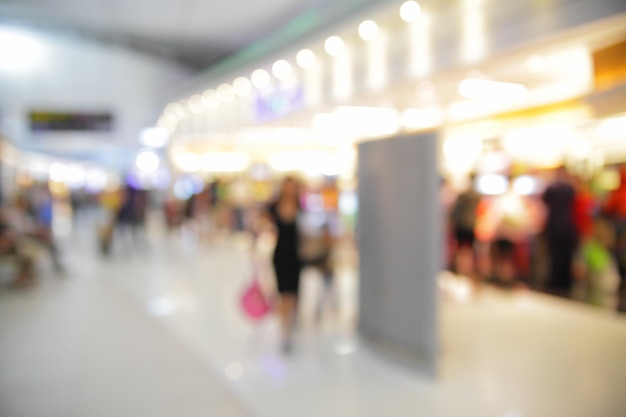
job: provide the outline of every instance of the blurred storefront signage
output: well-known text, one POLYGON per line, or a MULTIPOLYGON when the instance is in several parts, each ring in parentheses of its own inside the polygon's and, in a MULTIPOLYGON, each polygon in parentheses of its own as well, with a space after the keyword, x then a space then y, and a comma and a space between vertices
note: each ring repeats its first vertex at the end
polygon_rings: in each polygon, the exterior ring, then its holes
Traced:
POLYGON ((593 58, 595 84, 596 90, 606 90, 626 83, 626 39, 602 49, 594 51, 593 58))
POLYGON ((109 113, 84 113, 45 111, 36 110, 30 112, 28 116, 31 131, 36 132, 65 131, 87 131, 110 132, 113 128, 113 116, 109 113))
POLYGON ((253 100, 253 110, 256 121, 262 122, 274 120, 284 117, 300 109, 304 106, 304 90, 301 85, 291 86, 280 85, 265 89, 257 93, 253 100))

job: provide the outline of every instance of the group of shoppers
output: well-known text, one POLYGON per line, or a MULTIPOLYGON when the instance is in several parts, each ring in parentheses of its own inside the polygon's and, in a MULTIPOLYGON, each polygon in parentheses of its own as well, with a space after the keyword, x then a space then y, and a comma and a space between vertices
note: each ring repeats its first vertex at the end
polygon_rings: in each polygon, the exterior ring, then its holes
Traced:
POLYGON ((248 215, 253 205, 250 191, 245 180, 237 179, 230 181, 218 178, 204 185, 200 191, 192 194, 182 201, 173 196, 166 200, 163 208, 168 230, 173 231, 184 228, 200 236, 205 236, 212 232, 226 232, 246 230, 248 223, 248 215))
POLYGON ((131 245, 139 246, 144 243, 144 234, 149 204, 149 195, 147 190, 142 189, 135 187, 130 184, 127 184, 119 190, 102 193, 100 200, 101 207, 104 209, 104 223, 101 227, 99 232, 100 246, 101 252, 106 255, 110 254, 114 240, 118 240, 125 244, 127 250, 131 245))
POLYGON ((510 189, 502 195, 494 197, 482 196, 474 189, 473 177, 467 190, 459 194, 450 209, 450 224, 456 247, 450 266, 478 280, 485 278, 507 286, 523 282, 535 286, 541 281, 541 288, 555 295, 578 298, 608 308, 620 308, 620 296, 624 291, 626 260, 626 165, 619 168, 620 185, 603 198, 595 197, 586 181, 569 173, 563 166, 555 170, 553 179, 540 194, 523 196, 516 193, 512 186, 514 178, 509 179, 510 189), (542 259, 547 260, 545 269, 538 267, 542 259), (535 275, 543 275, 540 280, 535 275))
MULTIPOLYGON (((217 179, 206 184, 201 191, 180 202, 172 199, 166 202, 164 208, 166 222, 172 231, 182 227, 202 236, 204 234, 212 235, 220 232, 250 232, 255 241, 265 232, 271 233, 275 238, 275 246, 272 256, 273 277, 275 277, 276 311, 281 323, 282 341, 282 348, 285 353, 291 352, 296 320, 300 287, 300 277, 304 267, 311 266, 318 270, 323 280, 324 298, 332 298, 333 266, 331 260, 335 240, 329 224, 325 223, 320 228, 314 240, 307 235, 303 220, 307 211, 302 183, 294 177, 286 177, 279 184, 274 198, 261 202, 253 198, 252 187, 247 178, 217 179), (315 245, 306 245, 313 240, 315 245)), ((338 210, 338 197, 330 183, 326 183, 320 190, 323 202, 322 210, 329 213, 338 210)))
POLYGON ((9 278, 11 285, 18 287, 27 286, 34 283, 36 279, 34 266, 36 258, 41 249, 49 253, 54 269, 60 273, 63 269, 58 248, 55 240, 52 226, 53 214, 53 199, 47 184, 36 184, 30 187, 21 189, 12 199, 0 206, 0 264, 13 275, 9 278))

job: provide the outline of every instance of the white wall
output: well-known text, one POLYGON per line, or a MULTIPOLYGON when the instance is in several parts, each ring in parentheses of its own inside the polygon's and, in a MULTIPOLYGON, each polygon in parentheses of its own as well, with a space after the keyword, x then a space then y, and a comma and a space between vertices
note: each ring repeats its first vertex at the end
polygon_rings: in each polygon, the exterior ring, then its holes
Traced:
POLYGON ((189 77, 191 73, 184 67, 168 61, 118 47, 85 40, 75 37, 30 32, 41 46, 42 56, 38 63, 30 70, 17 73, 0 70, 0 128, 3 134, 12 140, 19 147, 36 151, 61 152, 72 155, 94 155, 106 162, 121 163, 124 154, 130 155, 136 146, 138 133, 144 127, 154 123, 172 88, 189 77), (31 109, 70 111, 110 111, 114 117, 114 130, 110 133, 79 133, 32 134, 29 130, 27 116, 31 109))

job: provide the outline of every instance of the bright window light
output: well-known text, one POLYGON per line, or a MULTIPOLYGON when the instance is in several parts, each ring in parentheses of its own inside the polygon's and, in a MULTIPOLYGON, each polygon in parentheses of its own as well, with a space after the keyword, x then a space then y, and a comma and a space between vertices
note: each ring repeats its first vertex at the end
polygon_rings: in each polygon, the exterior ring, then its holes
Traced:
POLYGON ((137 168, 142 172, 146 173, 150 173, 154 172, 158 169, 160 162, 159 156, 155 152, 151 151, 143 151, 137 155, 135 163, 137 168))
POLYGON ((165 146, 169 141, 169 132, 163 128, 156 127, 152 128, 147 128, 142 130, 140 134, 140 143, 144 146, 154 148, 160 148, 165 146))
POLYGON ((187 102, 187 107, 191 113, 196 114, 200 114, 204 112, 206 108, 204 107, 202 97, 201 95, 193 95, 187 102))
POLYGON ((233 101, 235 97, 232 86, 230 84, 224 83, 217 88, 217 95, 220 100, 225 103, 228 103, 233 101))
POLYGON ((303 69, 310 69, 315 65, 316 59, 314 52, 309 49, 301 49, 296 56, 296 64, 303 69))
POLYGON ((343 39, 338 36, 330 36, 325 42, 324 46, 326 51, 329 55, 334 57, 338 56, 343 52, 345 45, 343 39))
POLYGON ((459 85, 458 92, 462 97, 475 100, 485 100, 489 99, 501 101, 502 99, 511 100, 517 100, 526 98, 528 93, 527 88, 521 84, 495 81, 482 79, 469 78, 462 81, 459 85))
POLYGON ((252 73, 251 77, 251 81, 254 87, 261 89, 268 87, 270 83, 270 77, 267 71, 261 69, 257 69, 252 73))
POLYGON ((272 68, 272 72, 275 77, 280 80, 285 80, 290 77, 292 70, 291 65, 287 61, 283 60, 278 60, 273 64, 272 68))
POLYGON ((244 97, 251 93, 252 87, 251 82, 245 77, 240 77, 235 79, 233 83, 233 90, 237 96, 244 97))
POLYGON ((218 107, 219 105, 219 99, 215 90, 210 89, 205 91, 202 95, 202 101, 204 105, 207 109, 214 109, 218 107))
POLYGON ((368 41, 374 40, 378 36, 379 30, 378 26, 375 21, 370 20, 366 20, 361 23, 358 30, 359 35, 363 40, 368 41))
POLYGON ((421 8, 419 4, 415 1, 409 0, 402 4, 400 8, 400 17, 406 22, 410 23, 416 21, 420 14, 421 8))
POLYGON ((0 29, 0 71, 12 72, 16 73, 30 70, 40 64, 44 57, 45 51, 44 45, 34 36, 25 31, 14 28, 5 27, 0 29))

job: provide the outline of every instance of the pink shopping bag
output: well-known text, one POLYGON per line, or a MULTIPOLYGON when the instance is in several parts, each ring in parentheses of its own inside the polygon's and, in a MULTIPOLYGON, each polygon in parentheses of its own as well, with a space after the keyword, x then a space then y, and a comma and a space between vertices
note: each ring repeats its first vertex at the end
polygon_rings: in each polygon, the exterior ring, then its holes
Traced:
POLYGON ((241 303, 243 310, 250 320, 257 321, 265 317, 270 311, 270 305, 260 287, 258 280, 256 276, 244 291, 241 298, 241 303))

